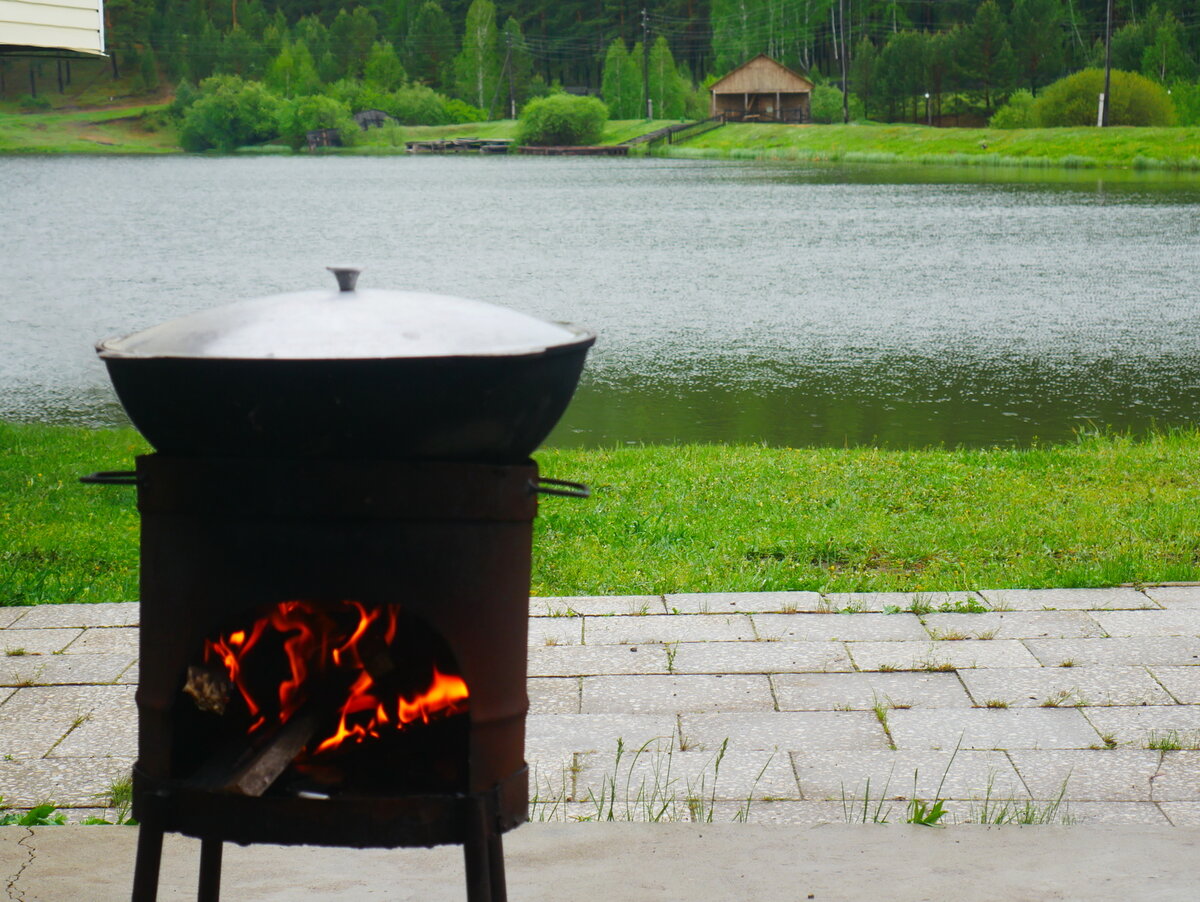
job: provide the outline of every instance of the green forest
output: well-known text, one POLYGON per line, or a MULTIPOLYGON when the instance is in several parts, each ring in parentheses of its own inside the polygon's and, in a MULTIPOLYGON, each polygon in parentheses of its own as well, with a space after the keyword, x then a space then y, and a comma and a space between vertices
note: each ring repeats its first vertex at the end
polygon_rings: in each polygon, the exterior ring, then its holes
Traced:
MULTIPOLYGON (((601 96, 614 120, 645 117, 648 93, 656 120, 706 116, 708 83, 761 52, 815 80, 814 111, 841 109, 843 84, 850 91, 853 116, 881 121, 980 126, 1014 97, 1019 110, 1048 85, 1070 73, 1104 65, 1107 19, 1106 0, 645 0, 644 5, 623 0, 499 2, 486 0, 371 0, 365 3, 303 0, 109 0, 105 6, 111 73, 145 94, 178 86, 186 96, 211 76, 236 77, 285 100, 311 98, 296 122, 336 127, 338 109, 381 108, 403 123, 442 124, 514 117, 529 99, 560 91, 601 96)), ((1114 0, 1111 24, 1111 65, 1116 70, 1140 74, 1171 92, 1172 124, 1200 123, 1200 7, 1192 0, 1114 0)), ((0 93, 34 108, 64 77, 53 61, 24 64, 0 61, 0 93)))

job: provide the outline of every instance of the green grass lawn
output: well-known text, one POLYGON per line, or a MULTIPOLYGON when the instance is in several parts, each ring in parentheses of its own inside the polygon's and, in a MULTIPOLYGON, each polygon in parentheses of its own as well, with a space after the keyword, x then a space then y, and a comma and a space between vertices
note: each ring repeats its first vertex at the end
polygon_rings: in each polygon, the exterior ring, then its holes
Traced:
MULTIPOLYGON (((1180 432, 1136 440, 1123 437, 1087 437, 1074 444, 1019 450, 784 449, 755 446, 655 446, 606 450, 543 450, 536 455, 545 476, 587 481, 595 490, 590 500, 544 497, 537 525, 532 591, 539 595, 630 594, 705 591, 819 590, 824 591, 924 591, 978 588, 1098 586, 1200 579, 1200 432, 1180 432)), ((134 432, 0 424, 0 605, 136 599, 137 527, 133 488, 81 486, 77 476, 96 470, 128 468, 145 446, 134 432)))
POLYGON ((894 162, 1032 166, 1174 168, 1200 171, 1200 127, 1145 128, 1125 127, 1096 128, 996 129, 940 128, 906 125, 789 125, 731 123, 661 151, 673 156, 684 156, 843 162, 894 162))
POLYGON ((0 111, 0 153, 166 153, 179 151, 175 130, 158 111, 165 110, 165 105, 145 105, 118 109, 27 113, 0 111))

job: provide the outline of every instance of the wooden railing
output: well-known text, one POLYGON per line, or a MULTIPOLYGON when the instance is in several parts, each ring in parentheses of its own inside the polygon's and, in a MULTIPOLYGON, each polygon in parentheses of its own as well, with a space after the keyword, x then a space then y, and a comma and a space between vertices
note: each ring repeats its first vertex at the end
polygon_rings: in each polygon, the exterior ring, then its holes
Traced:
POLYGON ((652 148, 656 143, 664 141, 668 143, 673 143, 677 140, 683 140, 719 127, 725 123, 724 116, 716 116, 707 119, 668 126, 636 137, 621 143, 628 146, 647 144, 652 148))

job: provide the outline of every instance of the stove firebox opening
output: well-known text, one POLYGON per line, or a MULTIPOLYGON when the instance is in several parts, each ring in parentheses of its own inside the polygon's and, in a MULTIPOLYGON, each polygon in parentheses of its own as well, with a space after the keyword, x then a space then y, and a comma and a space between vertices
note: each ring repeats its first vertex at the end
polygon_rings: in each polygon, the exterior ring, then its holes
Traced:
POLYGON ((421 618, 405 612, 400 604, 369 605, 351 598, 334 602, 290 599, 249 612, 205 640, 186 672, 173 744, 178 772, 191 775, 196 784, 237 794, 320 798, 347 795, 391 795, 460 792, 467 790, 470 691, 446 641, 421 618))

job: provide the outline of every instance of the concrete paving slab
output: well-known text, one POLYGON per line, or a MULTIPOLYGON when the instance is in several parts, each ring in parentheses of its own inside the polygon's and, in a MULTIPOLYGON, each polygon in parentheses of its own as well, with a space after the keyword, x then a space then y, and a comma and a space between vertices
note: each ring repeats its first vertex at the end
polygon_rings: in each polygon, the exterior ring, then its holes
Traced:
POLYGON ((534 597, 530 599, 530 615, 536 617, 551 616, 585 615, 612 616, 660 614, 668 612, 660 595, 639 595, 637 596, 581 596, 559 597, 534 597))
POLYGON ((629 749, 617 767, 612 752, 603 752, 588 754, 576 779, 576 798, 598 797, 607 785, 611 794, 614 779, 618 804, 615 816, 618 820, 648 820, 647 811, 664 804, 672 808, 672 818, 686 817, 690 800, 730 800, 743 802, 747 799, 800 799, 799 792, 787 753, 757 750, 727 750, 723 756, 714 751, 664 752, 650 748, 635 756, 629 749))
POLYGON ((849 800, 845 806, 840 802, 756 800, 749 805, 744 802, 717 802, 712 806, 714 822, 719 824, 738 823, 812 827, 821 825, 851 823, 853 813, 849 809, 849 800))
POLYGON ((131 627, 139 625, 140 611, 139 605, 135 603, 61 604, 39 605, 25 608, 26 613, 20 619, 19 624, 22 629, 40 628, 99 627, 131 627))
MULTIPOLYGON (((792 759, 803 797, 807 800, 839 801, 843 798, 871 803, 866 809, 859 805, 852 809, 855 821, 862 822, 864 809, 872 815, 891 808, 890 821, 904 820, 904 805, 891 805, 887 803, 907 801, 914 797, 928 801, 936 798, 967 800, 985 797, 990 784, 994 798, 1027 799, 1028 792, 1004 752, 961 749, 934 752, 883 750, 806 751, 793 753, 792 759), (874 806, 884 802, 883 810, 874 806)), ((959 816, 965 817, 966 809, 962 806, 954 806, 959 816)))
POLYGON ((792 592, 703 593, 670 594, 663 597, 666 610, 670 612, 702 614, 725 613, 778 613, 815 612, 827 609, 821 595, 815 592, 796 591, 792 592))
POLYGON ((1036 639, 1024 640, 1026 646, 1039 662, 1047 666, 1057 666, 1067 661, 1080 665, 1173 665, 1200 664, 1200 639, 1180 637, 1141 637, 1119 638, 1103 639, 1036 639))
POLYGON ((139 653, 138 640, 139 629, 135 628, 119 627, 96 627, 87 629, 80 638, 66 648, 67 654, 126 654, 135 656, 139 653))
POLYGON ((100 684, 113 683, 131 666, 133 659, 128 655, 64 655, 0 657, 0 686, 11 686, 73 684, 100 684))
MULTIPOLYGON (((510 897, 528 902, 583 902, 612 899, 617 874, 622 902, 656 902, 673 897, 700 902, 809 899, 843 902, 923 902, 952 899, 979 902, 1077 900, 1082 886, 1090 902, 1191 902, 1195 897, 1195 867, 1200 831, 1153 827, 965 827, 943 831, 919 827, 830 824, 817 827, 727 824, 529 824, 504 837, 510 897)), ((460 848, 365 850, 228 846, 225 851, 223 882, 228 897, 244 902, 292 902, 300 896, 334 902, 382 899, 446 902, 463 899, 462 857, 460 848)), ((2 844, 18 847, 15 863, 27 862, 14 889, 25 902, 124 898, 128 896, 137 828, 4 828, 2 844), (35 850, 22 858, 21 842, 35 850)), ((170 835, 164 850, 160 900, 194 898, 199 841, 170 835)))
POLYGON ((6 702, 17 690, 14 688, 9 687, 7 688, 0 688, 0 707, 2 707, 6 702))
POLYGON ((81 636, 84 631, 80 628, 70 629, 21 629, 9 628, 0 633, 0 657, 18 657, 26 655, 47 655, 60 652, 81 636))
POLYGON ((857 672, 821 674, 778 674, 770 676, 780 711, 822 710, 872 710, 877 703, 889 707, 923 707, 928 708, 971 707, 973 703, 956 673, 914 673, 857 672))
POLYGON ((1189 706, 1157 706, 1153 707, 1101 707, 1080 709, 1101 736, 1110 738, 1120 746, 1139 748, 1146 748, 1149 742, 1170 738, 1187 747, 1200 747, 1200 708, 1189 706))
POLYGON ((548 752, 606 753, 615 756, 619 739, 626 750, 634 751, 648 742, 660 739, 669 744, 677 734, 677 721, 672 713, 654 714, 590 714, 536 715, 526 718, 526 745, 532 754, 543 755, 548 752))
POLYGON ((853 667, 843 644, 836 642, 819 642, 758 641, 754 642, 728 642, 682 643, 675 647, 672 668, 674 672, 684 674, 715 673, 767 673, 852 671, 853 667))
POLYGON ((730 674, 725 675, 619 676, 596 676, 583 679, 582 713, 627 713, 753 711, 774 711, 774 701, 768 679, 764 675, 730 674))
POLYGON ((1081 589, 981 590, 980 595, 996 610, 1016 611, 1061 610, 1116 610, 1154 608, 1159 607, 1147 595, 1133 588, 1108 588, 1104 589, 1081 589))
POLYGON ((839 612, 880 613, 893 608, 900 611, 923 610, 937 611, 942 608, 985 605, 979 592, 926 592, 826 593, 826 609, 839 612))
POLYGON ((139 680, 140 669, 139 665, 136 661, 131 666, 121 673, 115 681, 115 684, 122 685, 131 685, 136 686, 139 680))
POLYGON ((667 674, 667 653, 663 645, 645 644, 636 646, 530 647, 528 657, 528 675, 536 677, 577 676, 600 674, 667 674))
POLYGON ((1200 636, 1200 608, 1179 610, 1094 612, 1093 616, 1109 636, 1117 637, 1138 636, 1180 636, 1195 637, 1200 636))
POLYGON ((1099 825, 1118 826, 1146 826, 1163 827, 1170 826, 1171 822, 1158 804, 1150 802, 1097 802, 1065 800, 1056 813, 1058 816, 1051 819, 1051 824, 1064 825, 1095 826, 1099 825))
POLYGON ((1200 827, 1200 802, 1162 802, 1157 805, 1175 827, 1200 827))
POLYGON ((9 724, 0 734, 0 758, 29 759, 44 757, 75 725, 71 718, 63 717, 58 719, 34 720, 9 724))
POLYGON ((1169 609, 1178 608, 1200 607, 1200 585, 1192 585, 1188 586, 1147 586, 1142 591, 1157 604, 1169 609))
POLYGON ((928 614, 920 618, 932 638, 939 639, 954 637, 961 639, 1015 639, 1049 637, 1060 638, 1102 637, 1105 631, 1089 613, 1081 611, 1023 611, 1021 612, 960 614, 928 614))
POLYGON ((755 639, 754 628, 749 617, 743 614, 719 614, 715 615, 680 614, 654 617, 586 617, 584 625, 584 642, 588 645, 602 645, 726 641, 746 641, 755 639))
POLYGON ((1119 749, 1083 750, 1033 750, 1013 749, 1007 753, 1034 799, 1053 800, 1061 796, 1072 801, 1116 801, 1151 802, 1151 781, 1159 771, 1162 753, 1150 750, 1119 749))
POLYGON ((1172 705, 1175 701, 1143 667, 1084 666, 1067 668, 1057 667, 1034 667, 963 670, 958 674, 976 703, 983 706, 990 701, 1001 701, 1012 707, 1048 707, 1074 705, 1104 706, 1119 705, 1172 705))
POLYGON ((13 626, 30 608, 23 606, 0 606, 0 629, 4 629, 13 626))
POLYGON ((959 744, 964 749, 993 749, 1086 748, 1099 742, 1096 732, 1078 709, 977 709, 962 710, 952 709, 928 710, 893 710, 888 713, 888 726, 894 741, 899 749, 952 749, 959 744))
POLYGON ((62 740, 49 751, 48 758, 86 758, 137 757, 137 715, 118 716, 100 713, 90 716, 64 736, 62 740))
POLYGON ((1200 666, 1192 665, 1154 665, 1147 669, 1150 673, 1178 703, 1186 705, 1200 705, 1200 666))
POLYGON ((574 646, 583 644, 584 617, 535 617, 528 620, 528 643, 530 647, 547 646, 574 646))
POLYGON ((527 681, 527 692, 530 702, 529 714, 573 714, 580 713, 582 690, 581 677, 567 677, 565 678, 532 678, 527 681))
POLYGON ((927 640, 928 635, 916 615, 908 614, 759 614, 752 617, 756 634, 759 639, 802 641, 872 640, 927 640))
POLYGON ((1200 751, 1181 751, 1163 751, 1161 764, 1151 784, 1151 798, 1158 802, 1200 802, 1200 751))
POLYGON ((700 751, 717 751, 726 740, 731 750, 766 750, 795 751, 809 749, 888 749, 887 735, 872 711, 831 712, 779 712, 768 714, 738 712, 717 714, 702 714, 688 713, 680 715, 680 729, 689 749, 694 748, 700 751))
POLYGON ((114 782, 130 776, 133 759, 108 758, 89 761, 87 767, 80 767, 77 760, 68 759, 0 760, 0 796, 12 808, 28 808, 51 801, 61 808, 93 807, 106 801, 114 782))
POLYGON ((86 715, 122 716, 128 718, 136 718, 136 707, 133 687, 110 685, 69 685, 65 686, 36 686, 11 690, 13 694, 0 707, 0 719, 7 724, 17 724, 35 720, 70 721, 86 715))
POLYGON ((856 668, 865 671, 893 670, 900 671, 925 671, 985 667, 1013 668, 1038 666, 1038 662, 1019 640, 966 640, 960 641, 886 642, 865 641, 846 643, 856 668))

